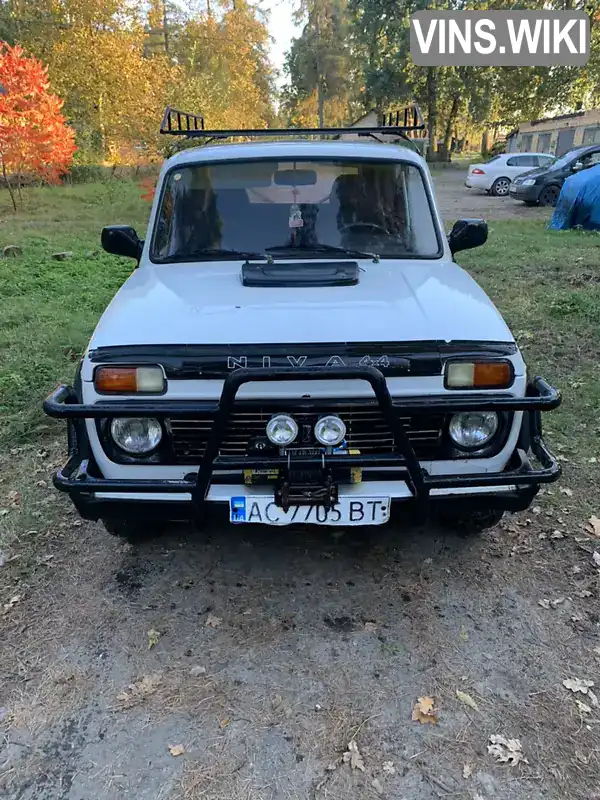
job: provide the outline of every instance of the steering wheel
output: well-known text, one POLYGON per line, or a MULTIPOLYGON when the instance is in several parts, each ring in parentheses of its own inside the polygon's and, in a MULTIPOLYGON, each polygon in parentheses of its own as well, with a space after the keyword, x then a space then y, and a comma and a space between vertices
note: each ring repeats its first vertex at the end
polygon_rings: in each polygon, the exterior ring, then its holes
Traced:
POLYGON ((392 233, 379 224, 368 222, 358 222, 354 222, 342 225, 341 232, 358 228, 364 229, 368 229, 374 233, 382 233, 388 236, 392 236, 392 233))

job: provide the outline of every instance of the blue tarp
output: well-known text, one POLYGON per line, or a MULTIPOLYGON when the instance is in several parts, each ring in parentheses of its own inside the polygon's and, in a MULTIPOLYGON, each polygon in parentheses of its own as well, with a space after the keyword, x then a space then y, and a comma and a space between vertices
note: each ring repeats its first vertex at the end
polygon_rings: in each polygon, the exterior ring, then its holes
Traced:
POLYGON ((555 209, 548 227, 555 230, 563 230, 578 227, 590 230, 600 230, 600 165, 596 165, 575 174, 567 178, 561 190, 555 209))

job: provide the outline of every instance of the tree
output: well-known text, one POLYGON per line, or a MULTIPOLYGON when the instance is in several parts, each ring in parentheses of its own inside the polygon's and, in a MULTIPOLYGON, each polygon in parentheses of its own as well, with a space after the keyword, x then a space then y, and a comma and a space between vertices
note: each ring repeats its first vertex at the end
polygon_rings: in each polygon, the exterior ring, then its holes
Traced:
POLYGON ((284 107, 292 123, 325 126, 326 119, 329 125, 346 121, 351 111, 354 75, 348 45, 348 17, 346 0, 302 0, 297 18, 305 23, 300 37, 294 40, 287 56, 285 67, 289 83, 284 99, 284 107))
POLYGON ((70 167, 75 149, 75 138, 73 130, 67 126, 61 112, 62 102, 58 96, 48 91, 49 85, 47 70, 38 59, 26 57, 21 47, 0 43, 0 165, 4 179, 8 187, 13 205, 16 211, 16 202, 9 178, 9 172, 16 174, 19 193, 23 173, 32 173, 50 183, 57 182, 62 174, 70 167))

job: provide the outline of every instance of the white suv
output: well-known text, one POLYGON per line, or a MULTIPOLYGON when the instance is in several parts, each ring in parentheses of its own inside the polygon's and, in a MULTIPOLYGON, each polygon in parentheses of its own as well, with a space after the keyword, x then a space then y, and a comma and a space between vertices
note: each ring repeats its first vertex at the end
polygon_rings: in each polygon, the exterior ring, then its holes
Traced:
POLYGON ((485 163, 471 164, 468 168, 467 177, 465 181, 465 186, 484 190, 496 196, 508 196, 511 183, 518 175, 538 167, 547 167, 555 160, 553 155, 538 153, 505 153, 494 157, 485 163))
MULTIPOLYGON (((72 387, 59 386, 43 404, 47 414, 68 420, 70 458, 55 477, 56 488, 69 493, 83 517, 103 520, 110 532, 130 538, 145 533, 158 520, 201 519, 208 506, 224 505, 233 523, 367 525, 386 523, 396 502, 408 504, 421 518, 436 507, 448 522, 480 528, 496 523, 505 509, 526 509, 542 483, 556 480, 561 469, 541 438, 540 411, 557 407, 561 396, 543 378, 528 378, 521 353, 500 314, 476 282, 453 261, 456 251, 484 244, 488 228, 482 220, 459 220, 446 238, 425 161, 409 146, 321 139, 229 144, 187 149, 167 160, 160 175, 145 241, 128 226, 105 227, 101 241, 107 252, 136 259, 137 266, 104 313, 85 352, 72 387)), ((199 117, 168 110, 163 131, 187 136, 294 135, 299 131, 204 131, 199 117)), ((367 137, 382 128, 360 130, 367 137)))

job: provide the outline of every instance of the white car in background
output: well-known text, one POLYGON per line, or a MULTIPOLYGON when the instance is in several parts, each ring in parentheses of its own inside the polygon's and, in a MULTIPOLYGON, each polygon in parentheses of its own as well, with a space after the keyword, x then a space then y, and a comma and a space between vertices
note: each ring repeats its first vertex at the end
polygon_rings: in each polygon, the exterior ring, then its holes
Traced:
POLYGON ((484 190, 496 196, 508 196, 511 182, 519 175, 529 170, 539 167, 548 167, 555 159, 553 155, 540 153, 505 153, 491 158, 488 162, 470 165, 465 183, 468 188, 475 188, 484 190))

